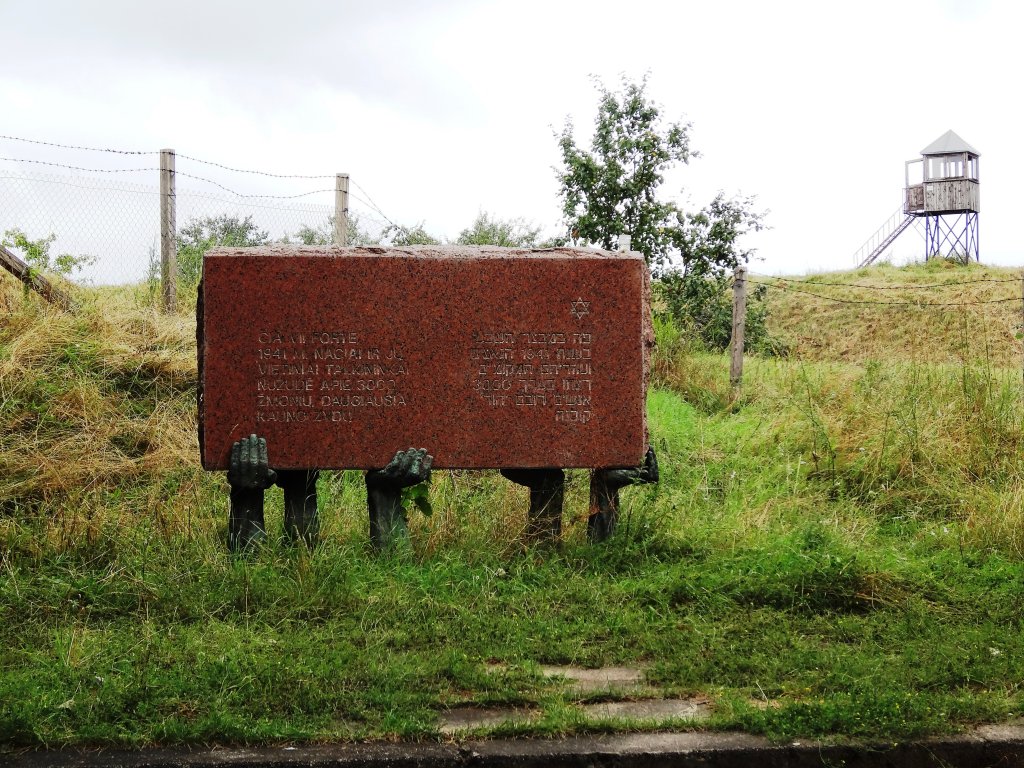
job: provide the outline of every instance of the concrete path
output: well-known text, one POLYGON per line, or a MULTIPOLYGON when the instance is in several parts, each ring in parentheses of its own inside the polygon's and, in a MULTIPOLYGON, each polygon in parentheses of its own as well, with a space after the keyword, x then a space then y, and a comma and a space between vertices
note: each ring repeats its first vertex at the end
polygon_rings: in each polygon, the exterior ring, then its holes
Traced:
POLYGON ((375 768, 549 768, 554 766, 600 768, 657 768, 661 766, 715 768, 842 766, 849 768, 918 768, 940 766, 971 768, 1024 765, 1024 725, 986 726, 964 736, 901 743, 834 745, 812 742, 772 745, 762 738, 737 733, 668 733, 542 740, 529 739, 476 741, 457 743, 381 743, 252 749, 238 748, 167 749, 136 751, 45 751, 13 755, 0 753, 0 763, 11 768, 199 768, 298 768, 302 767, 375 768))
MULTIPOLYGON (((708 698, 672 699, 659 697, 657 690, 646 683, 645 670, 635 667, 612 667, 589 669, 573 666, 558 666, 542 665, 539 670, 554 688, 560 689, 568 702, 574 702, 582 720, 594 722, 608 720, 639 724, 672 726, 680 722, 706 719, 711 713, 711 702, 708 698), (586 697, 601 696, 601 701, 587 702, 586 697)), ((456 735, 489 730, 500 726, 527 723, 539 719, 543 713, 538 708, 518 708, 475 705, 468 703, 440 713, 438 719, 438 730, 445 735, 456 735)), ((495 666, 493 672, 504 668, 495 666)))
POLYGON ((671 730, 709 717, 713 703, 708 698, 661 698, 657 689, 647 683, 644 669, 619 667, 590 670, 571 666, 543 666, 539 669, 560 701, 578 710, 581 720, 596 723, 610 721, 627 728, 632 723, 658 727, 661 732, 557 739, 468 739, 504 725, 532 722, 544 714, 539 707, 507 708, 477 705, 471 701, 438 714, 438 731, 448 742, 339 744, 294 747, 158 749, 136 751, 84 750, 30 751, 16 754, 0 750, 0 766, 15 768, 273 768, 329 767, 402 768, 456 768, 474 766, 489 768, 544 768, 555 766, 598 768, 645 768, 663 766, 715 768, 797 766, 845 766, 852 768, 939 766, 1024 766, 1024 720, 1004 725, 982 727, 964 736, 897 743, 840 744, 806 741, 780 745, 755 736, 737 733, 675 732, 671 730))

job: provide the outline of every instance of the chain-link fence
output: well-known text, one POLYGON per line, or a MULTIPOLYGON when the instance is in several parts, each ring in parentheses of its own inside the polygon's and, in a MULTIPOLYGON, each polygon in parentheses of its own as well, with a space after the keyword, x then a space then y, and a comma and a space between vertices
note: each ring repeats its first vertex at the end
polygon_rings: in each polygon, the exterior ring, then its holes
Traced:
MULTIPOLYGON (((32 243, 53 237, 47 248, 51 259, 65 253, 80 258, 80 265, 68 275, 75 282, 96 285, 122 285, 160 278, 161 220, 160 152, 69 146, 0 135, 0 233, 11 251, 23 258, 28 257, 7 233, 19 231, 32 243)), ((219 221, 230 230, 247 233, 247 242, 288 242, 322 244, 332 242, 336 209, 335 174, 305 175, 238 169, 176 152, 174 177, 175 231, 179 248, 210 232, 210 225, 219 221)), ((354 181, 355 190, 348 196, 349 243, 381 242, 399 229, 354 181)))

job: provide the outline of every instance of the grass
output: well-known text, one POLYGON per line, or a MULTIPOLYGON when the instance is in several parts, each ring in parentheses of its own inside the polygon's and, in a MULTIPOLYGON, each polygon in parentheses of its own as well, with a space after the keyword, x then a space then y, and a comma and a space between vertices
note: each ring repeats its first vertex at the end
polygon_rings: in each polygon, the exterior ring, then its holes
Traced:
MULTIPOLYGON (((746 730, 779 739, 815 736, 903 739, 1007 719, 1022 710, 1024 553, 1021 380, 991 305, 964 308, 945 325, 903 310, 889 344, 881 330, 850 353, 862 310, 848 304, 846 318, 799 310, 812 296, 773 293, 776 328, 795 351, 788 360, 747 359, 743 392, 733 397, 725 357, 693 352, 663 323, 647 410, 663 476, 660 486, 626 489, 620 533, 604 546, 585 542, 586 474, 569 472, 565 542, 555 549, 523 546, 525 492, 490 472, 438 472, 430 486, 433 516, 412 515, 412 547, 392 556, 375 556, 367 548, 362 480, 358 472, 326 472, 320 490, 325 541, 311 553, 272 541, 251 559, 231 559, 225 551, 227 487, 222 475, 200 471, 195 432, 194 326, 187 316, 158 315, 145 292, 95 290, 78 316, 54 313, 6 288, 0 294, 0 684, 0 745, 310 742, 375 738, 437 739, 437 710, 467 702, 533 706, 541 718, 501 732, 549 735, 608 729, 582 721, 567 695, 543 680, 538 664, 645 664, 650 681, 673 695, 705 694, 715 703, 712 721, 694 727, 746 730), (903 338, 909 324, 922 342, 911 350, 903 338)), ((813 278, 889 284, 936 282, 930 266, 813 278)), ((281 530, 280 492, 269 494, 268 526, 281 530)), ((939 274, 949 280, 978 275, 976 269, 939 274)))
MULTIPOLYGON (((793 346, 802 360, 866 363, 874 359, 897 359, 922 363, 961 363, 965 348, 984 357, 995 366, 1020 368, 1021 292, 1021 271, 975 264, 964 265, 935 258, 927 263, 901 267, 882 264, 852 271, 818 275, 785 283, 788 287, 802 292, 769 289, 770 326, 793 346), (845 305, 829 299, 857 302, 904 302, 908 305, 897 307, 870 303, 845 305)), ((754 280, 777 283, 775 279, 754 276, 754 280)))

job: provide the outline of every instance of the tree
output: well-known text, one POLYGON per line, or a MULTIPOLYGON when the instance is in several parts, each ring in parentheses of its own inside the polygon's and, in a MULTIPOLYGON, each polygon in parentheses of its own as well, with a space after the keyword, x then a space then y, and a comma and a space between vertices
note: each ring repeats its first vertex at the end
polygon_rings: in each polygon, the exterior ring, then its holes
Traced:
POLYGON ((441 241, 426 231, 424 223, 420 222, 412 227, 408 227, 392 224, 385 229, 382 240, 394 246, 438 245, 441 241))
POLYGON ((563 214, 570 239, 615 249, 619 235, 630 235, 632 248, 643 253, 664 292, 672 292, 667 303, 675 319, 691 327, 713 347, 722 347, 720 300, 729 273, 750 258, 753 249, 741 249, 738 240, 745 234, 763 229, 765 213, 754 211, 754 197, 727 198, 721 191, 710 204, 695 213, 684 213, 673 200, 658 199, 665 171, 698 155, 690 149, 690 122, 663 123, 660 108, 648 98, 646 77, 639 84, 623 79, 621 92, 611 91, 598 81, 599 102, 590 151, 579 148, 574 140, 572 123, 568 120, 558 138, 564 168, 557 171, 563 214))
POLYGON ((203 255, 213 247, 222 246, 244 247, 264 245, 269 242, 269 233, 265 230, 260 230, 249 215, 243 219, 226 214, 191 219, 177 234, 177 257, 180 280, 187 286, 197 286, 201 276, 203 255))
MULTIPOLYGON (((303 223, 293 236, 300 243, 304 245, 316 245, 321 246, 332 245, 334 241, 334 234, 335 216, 331 214, 322 226, 316 227, 303 223)), ((347 244, 352 246, 380 244, 380 237, 374 238, 364 230, 359 215, 350 212, 348 216, 347 235, 347 244)), ((291 236, 286 235, 282 241, 287 244, 292 242, 291 236)))
MULTIPOLYGON (((422 222, 410 227, 393 224, 386 225, 375 237, 365 230, 358 215, 350 213, 347 230, 347 244, 351 246, 370 245, 389 245, 398 246, 421 245, 436 245, 442 243, 439 239, 427 232, 422 222)), ((331 214, 323 225, 316 227, 304 224, 291 236, 286 235, 282 242, 291 244, 293 236, 299 243, 306 245, 333 245, 335 216, 331 214)))
POLYGON ((505 220, 493 218, 485 211, 480 211, 471 226, 461 232, 456 242, 461 245, 492 245, 517 248, 531 248, 536 247, 540 231, 539 227, 531 227, 522 217, 505 220))
POLYGON ((673 202, 659 200, 656 193, 664 180, 663 171, 690 160, 689 134, 690 124, 680 122, 663 125, 658 107, 649 102, 645 94, 646 79, 638 84, 624 80, 622 93, 612 92, 598 81, 599 103, 590 152, 578 147, 573 136, 573 124, 568 119, 558 139, 565 169, 558 172, 563 213, 571 240, 596 244, 607 249, 615 249, 619 235, 629 235, 634 249, 642 252, 654 269, 668 262, 673 245, 672 231, 678 229, 681 213, 673 202))
POLYGON ((57 236, 52 233, 45 237, 33 241, 20 228, 14 228, 4 232, 0 245, 20 251, 29 269, 38 272, 48 272, 67 277, 86 266, 95 263, 97 257, 89 255, 74 255, 65 253, 54 256, 49 251, 57 236))

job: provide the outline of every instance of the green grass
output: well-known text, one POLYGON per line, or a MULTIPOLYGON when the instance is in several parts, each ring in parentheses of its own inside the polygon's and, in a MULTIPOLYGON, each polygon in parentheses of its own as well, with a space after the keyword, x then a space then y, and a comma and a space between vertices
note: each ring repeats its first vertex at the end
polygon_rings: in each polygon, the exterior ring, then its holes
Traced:
MULTIPOLYGON (((663 476, 659 486, 625 489, 619 534, 603 546, 585 542, 586 474, 569 472, 565 542, 554 549, 522 544, 526 493, 491 472, 437 472, 431 485, 432 517, 413 514, 411 548, 390 557, 369 552, 361 474, 326 472, 320 487, 324 542, 312 554, 272 540, 252 558, 234 559, 225 552, 227 487, 223 477, 200 471, 194 433, 194 387, 188 318, 163 318, 123 297, 76 319, 13 300, 0 332, 0 745, 300 742, 376 738, 437 739, 436 712, 461 703, 532 705, 541 719, 500 733, 563 734, 610 728, 582 721, 567 694, 543 680, 538 664, 646 664, 650 681, 673 695, 705 694, 715 703, 712 721, 694 727, 746 730, 779 739, 813 736, 905 739, 1008 718, 1024 708, 1024 609, 1022 409, 1019 371, 997 367, 974 353, 957 362, 923 364, 878 350, 873 362, 747 360, 743 394, 733 399, 725 358, 662 346, 647 409, 663 476)), ((269 494, 270 531, 281 530, 281 494, 269 494)))

